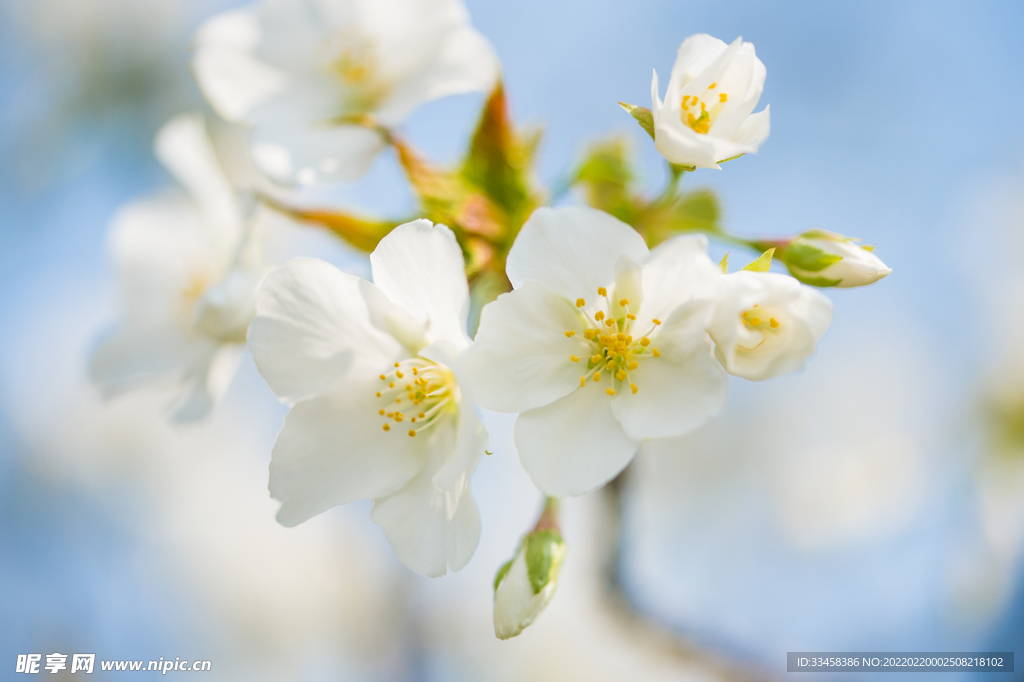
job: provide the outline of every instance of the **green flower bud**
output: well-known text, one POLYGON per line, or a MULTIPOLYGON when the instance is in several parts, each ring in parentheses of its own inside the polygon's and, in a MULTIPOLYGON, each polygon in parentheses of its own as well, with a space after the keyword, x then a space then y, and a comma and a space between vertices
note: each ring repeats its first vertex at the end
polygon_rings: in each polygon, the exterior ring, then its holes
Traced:
POLYGON ((892 272, 877 256, 872 253, 873 247, 858 245, 855 240, 839 234, 821 230, 811 230, 801 235, 787 244, 781 246, 776 250, 775 258, 784 262, 792 275, 805 284, 821 287, 855 287, 870 284, 892 272))
POLYGON ((551 600, 557 585, 558 572, 566 551, 565 544, 558 530, 549 527, 530 532, 522 540, 514 557, 499 569, 495 578, 494 615, 495 635, 501 639, 508 639, 518 635, 535 620, 551 600))

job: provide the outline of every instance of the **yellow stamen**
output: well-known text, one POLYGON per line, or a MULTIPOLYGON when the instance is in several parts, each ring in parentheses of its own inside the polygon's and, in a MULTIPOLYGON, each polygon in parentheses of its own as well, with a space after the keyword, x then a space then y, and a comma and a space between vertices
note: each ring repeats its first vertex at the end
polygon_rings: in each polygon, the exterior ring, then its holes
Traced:
POLYGON ((636 316, 635 315, 631 313, 627 313, 626 318, 632 321, 636 320, 636 316))
POLYGON ((602 357, 603 356, 599 354, 591 357, 591 362, 595 364, 601 361, 602 357))
POLYGON ((395 384, 394 382, 390 382, 389 384, 389 388, 394 388, 395 384))
POLYGON ((386 380, 386 376, 383 374, 381 374, 380 377, 381 380, 386 380))
POLYGON ((625 370, 620 369, 616 374, 616 378, 621 381, 625 379, 627 375, 625 370))
POLYGON ((779 326, 779 322, 774 318, 770 318, 769 324, 770 323, 771 328, 776 328, 779 326))
POLYGON ((662 323, 660 319, 655 318, 651 321, 656 325, 661 325, 662 323))
POLYGON ((399 362, 395 362, 394 365, 395 368, 397 368, 401 365, 400 364, 399 362))
POLYGON ((709 85, 708 90, 713 89, 717 86, 717 82, 713 82, 713 83, 709 85))
POLYGON ((633 384, 630 384, 630 387, 633 394, 636 394, 638 390, 638 389, 637 385, 633 384))
POLYGON ((415 423, 417 421, 417 417, 412 417, 410 421, 413 423, 415 423))
POLYGON ((630 371, 637 369, 638 365, 638 361, 631 361, 628 363, 628 367, 630 371))
POLYGON ((614 396, 616 393, 615 389, 609 387, 609 388, 606 389, 606 394, 610 396, 614 396))
POLYGON ((723 103, 727 101, 728 97, 727 93, 720 93, 719 98, 720 102, 724 102, 723 103))
POLYGON ((577 332, 569 330, 571 331, 566 331, 565 334, 567 338, 571 338, 571 337, 575 336, 576 333, 577 332))
POLYGON ((376 394, 376 398, 377 396, 378 398, 382 396, 382 394, 381 392, 377 392, 376 394))
POLYGON ((760 324, 760 319, 755 317, 751 320, 751 324, 756 326, 760 324))
POLYGON ((580 383, 580 387, 586 386, 585 385, 586 380, 585 376, 581 376, 580 383))
POLYGON ((598 311, 595 315, 595 320, 599 322, 603 320, 605 317, 605 315, 603 311, 598 311))
POLYGON ((640 341, 640 345, 644 347, 646 347, 650 345, 650 340, 646 337, 642 337, 640 341))
POLYGON ((580 308, 585 306, 585 299, 583 298, 578 298, 576 301, 576 307, 580 308))
POLYGON ((385 409, 381 408, 379 411, 379 415, 384 416, 385 414, 385 409))
POLYGON ((386 431, 390 431, 390 425, 385 423, 383 426, 383 430, 386 431))
POLYGON ((601 373, 599 370, 598 372, 594 374, 593 379, 593 381, 598 382, 600 381, 601 373))
POLYGON ((418 414, 418 417, 421 419, 423 419, 427 416, 422 412, 418 414))
POLYGON ((587 329, 584 334, 585 338, 588 340, 592 340, 596 334, 596 330, 592 329, 587 329))
POLYGON ((598 290, 598 294, 601 296, 605 296, 607 295, 607 291, 605 287, 599 287, 598 290))
POLYGON ((657 358, 661 355, 658 349, 659 348, 654 347, 652 351, 653 357, 657 358))
POLYGON ((411 437, 415 437, 416 435, 416 431, 411 429, 408 431, 408 435, 411 437))
POLYGON ((619 301, 620 306, 628 306, 629 304, 629 300, 624 298, 619 301))
POLYGON ((397 378, 402 379, 400 378, 404 378, 404 374, 400 371, 397 371, 396 374, 397 378))
POLYGON ((616 322, 614 319, 609 318, 609 319, 605 321, 605 324, 610 327, 615 326, 616 322))
POLYGON ((570 355, 570 358, 572 362, 579 362, 579 358, 578 357, 574 355, 570 355))

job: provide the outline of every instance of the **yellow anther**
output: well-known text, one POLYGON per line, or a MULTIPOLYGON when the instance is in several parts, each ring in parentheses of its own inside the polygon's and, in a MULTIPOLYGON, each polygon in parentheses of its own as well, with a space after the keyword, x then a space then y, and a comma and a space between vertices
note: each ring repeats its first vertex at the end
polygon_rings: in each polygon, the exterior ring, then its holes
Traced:
POLYGON ((769 322, 771 327, 775 328, 779 327, 779 322, 774 318, 770 318, 769 322))
POLYGON ((625 298, 624 298, 619 301, 620 306, 628 306, 629 304, 629 300, 625 298))
POLYGON ((394 382, 390 382, 389 384, 389 388, 394 388, 395 384, 394 382))
POLYGON ((423 419, 427 416, 423 413, 421 411, 418 415, 418 417, 421 419, 423 419))
POLYGON ((397 368, 401 365, 400 364, 399 362, 395 362, 394 365, 395 368, 397 368))
POLYGON ((638 361, 631 361, 628 363, 628 367, 630 371, 637 369, 638 365, 638 361))
POLYGON ((616 393, 615 389, 614 389, 610 387, 605 390, 606 394, 610 396, 614 396, 616 393))
POLYGON ((724 102, 723 103, 727 101, 728 97, 727 93, 720 93, 719 98, 720 102, 724 102))
POLYGON ((603 311, 597 311, 595 314, 595 320, 599 322, 605 318, 605 315, 603 311))
POLYGON ((408 431, 408 435, 411 437, 415 437, 416 435, 416 431, 411 429, 408 431))
POLYGON ((579 362, 579 357, 578 357, 574 355, 570 355, 570 358, 572 362, 579 362))
POLYGON ((614 360, 609 360, 604 368, 610 371, 613 369, 614 365, 614 360))
POLYGON ((610 318, 605 321, 606 325, 610 327, 615 326, 616 322, 614 319, 610 318))
POLYGON ((601 376, 601 372, 599 371, 593 375, 593 381, 597 382, 600 381, 601 376))
POLYGON ((413 423, 415 423, 417 421, 417 417, 412 417, 410 421, 413 423))
POLYGON ((633 394, 636 394, 638 390, 638 389, 637 385, 633 384, 630 384, 630 387, 633 394))
POLYGON ((379 415, 384 416, 385 414, 385 409, 381 408, 379 411, 379 415))
POLYGON ((657 358, 661 355, 657 347, 654 347, 652 350, 653 357, 657 358))
POLYGON ((650 345, 650 340, 646 337, 642 337, 640 341, 640 345, 644 347, 646 347, 650 345))
POLYGON ((385 423, 383 426, 383 430, 386 431, 390 431, 390 425, 385 423))
POLYGON ((686 96, 684 96, 682 102, 684 103, 682 104, 686 104, 690 96, 688 95, 686 96))
POLYGON ((591 362, 595 364, 601 361, 602 357, 603 356, 599 354, 591 357, 591 362))
MULTIPOLYGON (((701 118, 703 118, 703 115, 706 110, 706 104, 705 102, 701 102, 701 106, 702 116, 701 118)), ((710 124, 707 126, 710 127, 710 124)))
POLYGON ((576 307, 580 308, 585 306, 586 305, 585 300, 584 298, 577 298, 576 303, 576 307))
POLYGON ((401 402, 401 398, 400 397, 396 399, 396 403, 400 403, 401 402))
POLYGON ((621 381, 625 379, 627 375, 625 370, 620 369, 616 374, 616 378, 621 381))
POLYGON ((575 331, 567 330, 569 331, 565 331, 565 336, 568 338, 574 337, 576 333, 575 331))
POLYGON ((607 291, 605 287, 599 287, 598 290, 598 294, 601 296, 605 296, 607 295, 607 291))
POLYGON ((759 304, 753 304, 752 308, 753 307, 755 308, 758 307, 759 304))
POLYGON ((751 324, 756 326, 760 324, 760 319, 756 317, 751 320, 751 324))
POLYGON ((381 392, 377 392, 376 394, 376 398, 377 396, 378 398, 382 396, 382 394, 381 392))
POLYGON ((708 90, 713 89, 717 86, 717 82, 713 82, 713 83, 709 85, 708 90))
POLYGON ((627 313, 626 318, 632 321, 636 320, 636 316, 635 315, 631 313, 627 313))
POLYGON ((405 388, 407 391, 411 391, 412 390, 412 386, 411 384, 407 384, 405 387, 405 388))
POLYGON ((580 383, 580 387, 586 386, 585 385, 586 380, 585 376, 581 376, 580 383))
POLYGON ((662 323, 660 319, 655 318, 651 321, 656 325, 661 325, 662 323))
POLYGON ((381 380, 386 380, 386 376, 383 374, 381 374, 380 377, 381 380))
POLYGON ((396 412, 394 418, 395 422, 399 422, 403 421, 404 417, 401 413, 396 412))
POLYGON ((404 378, 404 374, 400 371, 397 371, 396 374, 397 378, 402 379, 400 378, 404 378))

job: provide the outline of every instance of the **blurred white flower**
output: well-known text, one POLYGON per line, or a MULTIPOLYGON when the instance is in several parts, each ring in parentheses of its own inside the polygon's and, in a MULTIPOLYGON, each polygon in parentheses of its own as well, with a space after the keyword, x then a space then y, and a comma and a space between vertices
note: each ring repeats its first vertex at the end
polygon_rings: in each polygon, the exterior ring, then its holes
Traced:
POLYGON ((818 291, 787 276, 771 273, 741 271, 721 276, 716 298, 715 311, 708 332, 716 344, 715 355, 729 373, 751 380, 759 381, 800 370, 814 351, 818 342, 830 325, 832 314, 831 301, 818 291))
POLYGON ((309 184, 333 180, 354 180, 365 173, 386 140, 374 126, 395 127, 418 105, 445 96, 489 89, 498 77, 499 64, 489 43, 472 27, 461 0, 265 0, 254 7, 218 14, 202 25, 195 37, 192 67, 201 90, 222 117, 252 126, 252 154, 262 170, 278 182, 309 184))
POLYGON ((494 619, 495 634, 501 640, 517 636, 536 619, 549 603, 557 586, 559 570, 565 555, 565 545, 560 533, 552 528, 532 531, 522 541, 514 558, 500 568, 495 578, 494 619))
POLYGON ((508 256, 507 274, 515 290, 485 306, 474 345, 463 355, 461 367, 476 403, 502 412, 520 412, 513 433, 522 464, 542 491, 554 496, 581 495, 610 480, 629 463, 643 439, 679 435, 701 424, 724 404, 727 390, 726 375, 712 356, 705 330, 712 309, 704 295, 721 275, 706 256, 706 238, 689 236, 672 239, 650 252, 637 231, 602 211, 581 207, 539 208, 524 225, 508 256))
POLYGON ((229 384, 243 349, 247 326, 254 313, 255 290, 265 271, 261 238, 257 231, 247 230, 235 191, 222 169, 200 116, 189 114, 170 120, 157 134, 154 145, 157 157, 185 188, 128 204, 115 216, 109 237, 121 280, 123 317, 116 330, 96 348, 91 360, 90 377, 108 397, 145 383, 169 383, 178 390, 174 403, 174 419, 186 422, 204 417, 229 384))
POLYGON ((660 97, 658 76, 655 71, 652 82, 652 111, 654 126, 655 146, 667 160, 677 165, 716 168, 719 163, 745 153, 755 153, 768 136, 770 130, 769 107, 758 113, 752 113, 761 96, 766 75, 766 67, 756 56, 754 46, 738 38, 730 45, 706 34, 696 34, 686 39, 679 48, 663 103, 660 97))
POLYGON ((800 236, 776 252, 776 257, 784 261, 791 274, 802 282, 818 286, 849 288, 871 284, 891 273, 891 269, 872 252, 872 247, 863 247, 854 240, 841 235, 821 230, 813 230, 800 236))
POLYGON ((293 406, 276 441, 270 467, 270 493, 282 503, 277 518, 284 526, 294 526, 334 506, 365 498, 375 498, 371 519, 383 528, 398 557, 413 570, 432 577, 462 568, 470 559, 479 538, 479 515, 470 491, 470 478, 487 444, 487 432, 462 396, 453 368, 456 355, 469 344, 466 328, 469 299, 462 252, 448 227, 419 220, 398 227, 381 241, 370 257, 374 283, 342 272, 321 260, 298 258, 269 273, 258 294, 248 341, 259 371, 278 397, 293 406))

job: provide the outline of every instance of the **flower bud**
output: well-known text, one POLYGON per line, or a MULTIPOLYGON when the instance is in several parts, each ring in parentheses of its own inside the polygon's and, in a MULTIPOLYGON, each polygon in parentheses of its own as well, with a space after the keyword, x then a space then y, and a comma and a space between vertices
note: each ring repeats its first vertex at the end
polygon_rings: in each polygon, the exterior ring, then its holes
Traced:
POLYGON ((495 578, 494 617, 495 635, 502 640, 517 636, 537 618, 551 600, 557 585, 558 572, 566 551, 564 542, 557 527, 543 527, 546 512, 537 528, 523 538, 514 557, 499 569, 495 578))
POLYGON ((873 247, 858 245, 854 239, 822 230, 812 230, 801 235, 789 243, 776 249, 775 258, 784 262, 792 275, 803 283, 820 287, 840 287, 844 288, 868 285, 888 275, 892 270, 872 253, 873 247))

